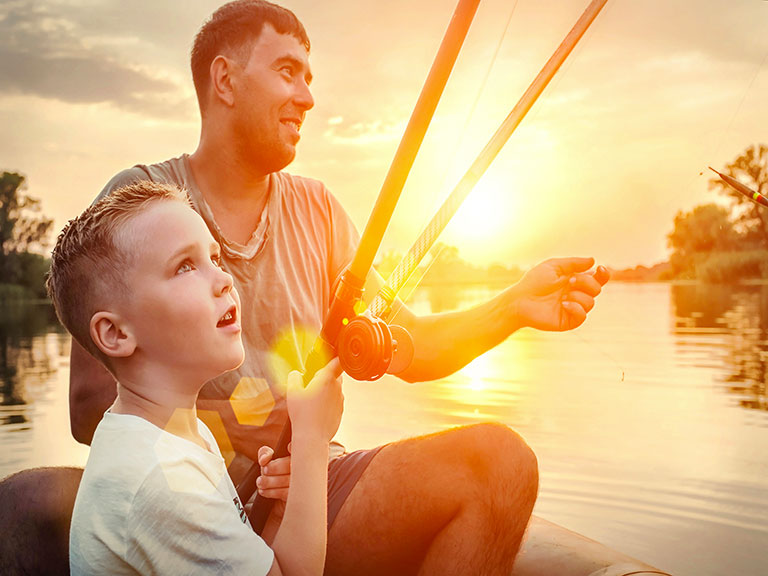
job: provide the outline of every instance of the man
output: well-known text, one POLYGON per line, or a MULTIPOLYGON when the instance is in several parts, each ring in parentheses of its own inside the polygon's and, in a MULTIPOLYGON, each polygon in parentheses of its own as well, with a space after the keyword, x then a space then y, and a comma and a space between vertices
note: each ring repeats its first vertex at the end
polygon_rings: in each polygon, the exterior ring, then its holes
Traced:
MULTIPOLYGON (((234 453, 229 470, 237 484, 262 443, 273 444, 286 419, 281 377, 291 368, 299 365, 320 326, 339 276, 352 257, 358 238, 349 218, 321 183, 279 172, 293 160, 304 117, 314 104, 310 90, 309 39, 293 13, 261 0, 242 0, 222 6, 201 29, 192 51, 192 70, 202 118, 200 142, 195 153, 152 166, 135 167, 116 176, 103 191, 139 178, 168 181, 187 186, 193 202, 222 246, 224 264, 256 317, 270 312, 269 322, 243 321, 246 361, 236 374, 207 383, 198 402, 199 415, 210 424, 224 452, 234 453)), ((518 435, 502 425, 476 425, 335 458, 329 466, 329 539, 326 567, 327 574, 509 574, 536 497, 538 476, 535 456, 518 435)), ((551 260, 532 269, 523 280, 477 308, 450 314, 420 317, 403 307, 397 321, 412 333, 415 349, 413 364, 400 376, 409 381, 431 380, 450 374, 525 325, 548 330, 567 330, 582 324, 607 278, 604 268, 590 274, 591 258, 551 260)), ((73 435, 80 441, 88 442, 101 416, 115 398, 114 380, 89 356, 73 342, 70 399, 73 435)), ((369 286, 381 281, 373 274, 369 286)))

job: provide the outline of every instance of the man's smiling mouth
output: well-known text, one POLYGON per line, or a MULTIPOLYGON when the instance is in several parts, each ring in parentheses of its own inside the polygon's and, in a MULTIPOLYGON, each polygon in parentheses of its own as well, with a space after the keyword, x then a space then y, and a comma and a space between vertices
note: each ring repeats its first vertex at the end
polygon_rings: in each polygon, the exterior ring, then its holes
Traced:
POLYGON ((302 124, 300 120, 292 119, 284 119, 280 121, 297 132, 299 132, 302 124))

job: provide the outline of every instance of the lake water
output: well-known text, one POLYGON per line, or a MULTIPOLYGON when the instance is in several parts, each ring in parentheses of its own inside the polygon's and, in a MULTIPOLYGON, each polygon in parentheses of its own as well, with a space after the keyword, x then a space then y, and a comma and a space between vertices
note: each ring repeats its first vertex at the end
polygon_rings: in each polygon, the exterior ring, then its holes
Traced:
MULTIPOLYGON (((609 283, 585 325, 574 332, 555 334, 524 329, 453 376, 434 383, 409 385, 390 377, 372 383, 346 382, 346 409, 339 438, 353 450, 472 422, 502 421, 521 433, 539 456, 540 494, 534 513, 677 575, 768 575, 768 286, 730 287, 687 285, 609 283)), ((49 307, 42 305, 0 309, 0 477, 33 465, 84 465, 88 449, 74 442, 69 434, 67 399, 69 338, 58 329, 49 307)), ((474 287, 462 289, 420 288, 409 305, 423 313, 465 306, 493 295, 492 289, 474 287)))

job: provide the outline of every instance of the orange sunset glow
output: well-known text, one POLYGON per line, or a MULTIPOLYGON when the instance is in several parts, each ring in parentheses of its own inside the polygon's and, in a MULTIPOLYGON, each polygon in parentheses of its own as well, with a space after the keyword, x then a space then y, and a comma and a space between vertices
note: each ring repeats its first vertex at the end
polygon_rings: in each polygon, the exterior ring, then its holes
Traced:
POLYGON ((0 344, 0 573, 55 573, 193 572, 215 567, 226 573, 488 575, 765 574, 768 521, 768 27, 768 0, 246 0, 0 0, 0 344), (478 7, 439 102, 420 93, 434 94, 440 67, 432 61, 478 7), (414 163, 409 162, 426 115, 432 99, 436 108, 414 163), (399 194, 390 223, 383 217, 399 194))
MULTIPOLYGON (((461 257, 481 264, 530 265, 550 256, 579 253, 616 267, 652 264, 667 258, 666 238, 676 212, 716 199, 699 173, 708 165, 723 166, 747 146, 765 140, 767 73, 763 64, 768 47, 762 30, 768 18, 768 3, 755 0, 647 0, 612 0, 503 150, 441 240, 458 247, 461 257)), ((82 210, 116 171, 138 162, 152 163, 196 148, 199 122, 186 58, 193 34, 218 1, 183 5, 176 2, 21 2, 0 5, 0 116, 10 137, 0 143, 3 168, 26 174, 31 195, 42 199, 44 212, 55 218, 55 229, 82 210)), ((453 1, 404 2, 335 1, 321 3, 293 0, 284 3, 304 21, 312 42, 313 92, 316 104, 304 124, 297 158, 288 171, 323 180, 341 201, 359 227, 363 227, 454 7, 453 1)), ((583 0, 483 0, 385 239, 383 250, 405 251, 587 5, 583 0)))

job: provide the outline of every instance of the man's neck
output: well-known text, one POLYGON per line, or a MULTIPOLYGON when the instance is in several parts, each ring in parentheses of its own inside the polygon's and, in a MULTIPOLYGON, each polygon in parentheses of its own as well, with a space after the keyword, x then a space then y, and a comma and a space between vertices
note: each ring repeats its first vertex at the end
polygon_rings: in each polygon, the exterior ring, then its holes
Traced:
POLYGON ((268 199, 270 180, 270 175, 260 173, 244 159, 239 157, 225 147, 209 146, 202 140, 197 150, 189 157, 191 170, 202 195, 212 212, 217 224, 227 240, 246 244, 255 230, 268 199))

